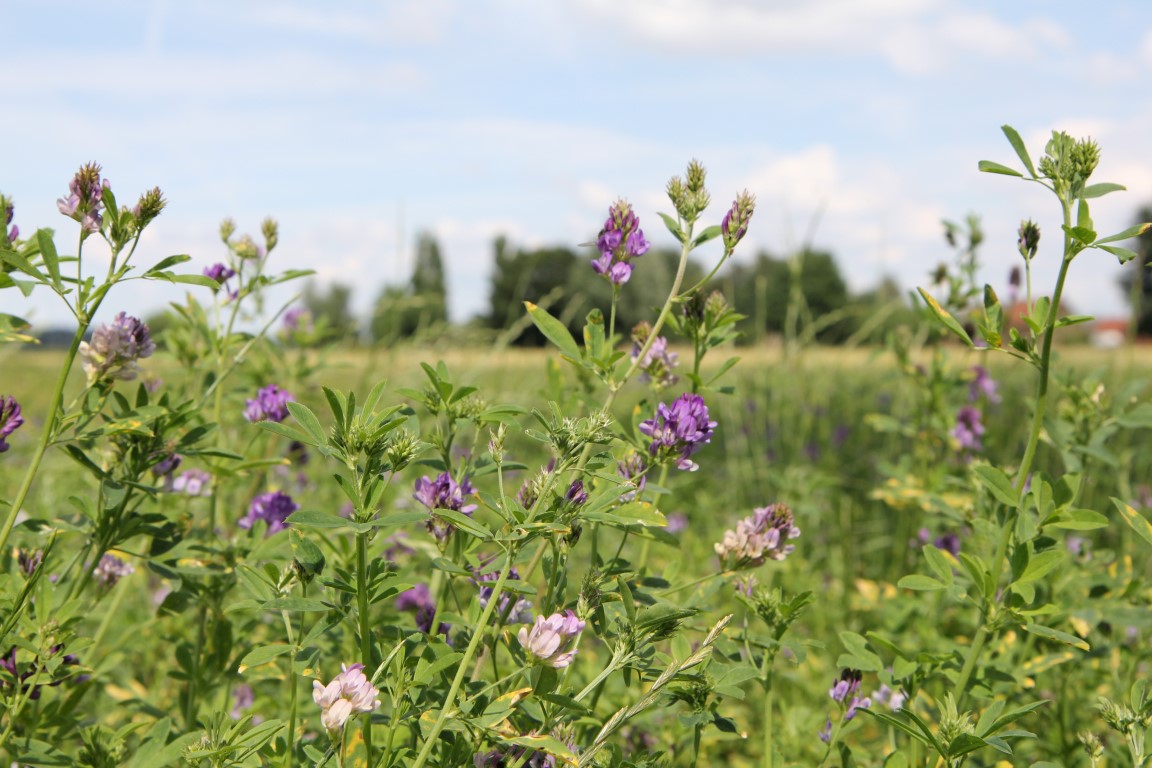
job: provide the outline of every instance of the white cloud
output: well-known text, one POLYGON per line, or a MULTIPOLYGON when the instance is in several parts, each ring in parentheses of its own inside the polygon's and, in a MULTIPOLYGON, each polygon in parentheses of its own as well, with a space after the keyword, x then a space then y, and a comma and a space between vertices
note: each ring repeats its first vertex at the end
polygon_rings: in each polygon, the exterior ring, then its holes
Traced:
POLYGON ((612 23, 624 27, 629 37, 667 50, 684 49, 769 54, 780 51, 795 54, 859 54, 879 56, 900 70, 923 75, 947 63, 962 62, 965 57, 1017 58, 1032 57, 1045 48, 1066 46, 1070 37, 1053 20, 1031 20, 1019 25, 1012 25, 990 14, 973 12, 943 0, 816 0, 800 3, 789 0, 633 0, 623 4, 608 0, 572 0, 576 9, 602 24, 612 23))

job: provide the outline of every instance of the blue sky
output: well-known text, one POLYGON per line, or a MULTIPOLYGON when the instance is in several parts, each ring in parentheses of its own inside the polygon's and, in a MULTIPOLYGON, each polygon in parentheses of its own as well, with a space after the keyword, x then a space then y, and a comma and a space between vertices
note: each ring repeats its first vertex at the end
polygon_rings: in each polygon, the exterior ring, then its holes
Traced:
MULTIPOLYGON (((782 255, 801 243, 817 216, 813 244, 833 251, 852 287, 862 291, 887 274, 913 288, 948 254, 939 221, 979 213, 987 230, 983 278, 1001 288, 1016 262, 1015 231, 1021 218, 1034 217, 1043 227, 1038 285, 1049 285, 1057 255, 1058 208, 1037 186, 976 172, 977 160, 1015 161, 998 127, 1013 124, 1037 154, 1053 127, 1096 138, 1104 152, 1095 180, 1126 184, 1130 191, 1098 200, 1094 217, 1101 233, 1122 229, 1152 196, 1152 97, 1152 7, 1143 2, 957 2, 953 0, 422 0, 314 2, 69 2, 0 0, 7 34, 0 94, 8 108, 0 129, 0 189, 16 200, 16 221, 27 235, 40 226, 55 226, 65 244, 74 234, 54 207, 77 166, 99 161, 122 201, 158 184, 171 202, 145 237, 143 261, 188 252, 197 270, 223 257, 215 232, 225 215, 253 234, 269 213, 282 223, 276 263, 354 285, 354 308, 365 312, 383 285, 407 281, 415 232, 428 229, 440 239, 448 263, 451 314, 462 320, 486 308, 492 237, 503 232, 519 245, 576 244, 591 239, 617 195, 633 201, 651 240, 670 243, 654 212, 668 209, 662 186, 693 157, 707 165, 717 221, 735 192, 747 187, 760 201, 744 257, 761 247, 782 255)), ((1090 252, 1075 264, 1068 298, 1075 311, 1111 315, 1124 312, 1113 257, 1090 252)), ((105 308, 146 314, 183 295, 178 287, 136 282, 112 296, 105 308)), ((25 301, 7 291, 3 309, 43 323, 65 318, 47 294, 25 301)))

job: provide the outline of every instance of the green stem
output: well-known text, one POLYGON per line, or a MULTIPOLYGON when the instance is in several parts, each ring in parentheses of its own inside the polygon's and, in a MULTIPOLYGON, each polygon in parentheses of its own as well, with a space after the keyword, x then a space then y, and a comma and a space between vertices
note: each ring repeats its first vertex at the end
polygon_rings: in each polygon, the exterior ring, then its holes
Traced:
MULTIPOLYGON (((457 670, 438 716, 424 742, 423 746, 411 768, 423 768, 438 741, 438 737, 444 727, 453 708, 471 661, 485 633, 477 630, 473 635, 458 666, 457 670)), ((514 552, 508 552, 505 563, 478 623, 479 628, 486 627, 498 603, 501 594, 510 572, 514 558, 514 552)))
MULTIPOLYGON (((365 669, 373 669, 368 587, 367 558, 367 532, 360 532, 356 536, 357 559, 357 596, 361 659, 365 669)), ((367 762, 371 763, 372 744, 371 739, 371 714, 364 716, 362 728, 367 762)))
POLYGON ((764 682, 765 687, 764 714, 763 760, 762 764, 764 768, 773 768, 774 732, 773 726, 774 722, 773 716, 774 702, 774 687, 770 670, 764 682))
MULTIPOLYGON (((1044 326, 1036 400, 1028 441, 1014 484, 1017 500, 1017 508, 1008 510, 990 572, 995 585, 999 585, 1018 512, 1035 456, 1046 412, 1049 385, 1052 347, 1056 320, 1069 268, 1073 260, 1072 241, 1066 230, 1071 226, 1071 203, 1062 201, 1065 230, 1064 254, 1044 326)), ((984 619, 969 648, 955 688, 957 705, 961 707, 978 658, 990 634, 990 622, 995 619, 994 610, 998 597, 994 595, 984 609, 984 619)))
POLYGON ((84 321, 78 327, 69 348, 55 385, 48 409, 48 414, 39 441, 35 448, 15 497, 5 517, 3 525, 0 529, 0 552, 6 551, 6 545, 16 518, 29 493, 41 462, 58 424, 65 386, 79 347, 88 328, 88 322, 84 321))

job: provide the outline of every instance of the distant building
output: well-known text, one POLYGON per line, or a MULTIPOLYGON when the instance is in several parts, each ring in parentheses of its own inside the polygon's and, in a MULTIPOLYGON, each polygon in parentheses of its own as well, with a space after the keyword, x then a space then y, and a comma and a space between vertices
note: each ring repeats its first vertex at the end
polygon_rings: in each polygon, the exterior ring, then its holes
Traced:
POLYGON ((1130 318, 1110 318, 1096 320, 1092 325, 1090 340, 1093 346, 1106 349, 1113 349, 1123 346, 1126 342, 1131 323, 1130 318))

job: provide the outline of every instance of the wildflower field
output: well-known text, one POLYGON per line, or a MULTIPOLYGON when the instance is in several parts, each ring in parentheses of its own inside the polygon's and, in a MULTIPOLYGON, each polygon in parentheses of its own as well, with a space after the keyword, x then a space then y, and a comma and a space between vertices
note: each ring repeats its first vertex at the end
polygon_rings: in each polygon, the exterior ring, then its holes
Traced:
POLYGON ((346 349, 317 346, 307 314, 262 302, 264 288, 306 274, 276 262, 277 225, 265 221, 259 240, 222 227, 221 261, 200 272, 181 272, 186 258, 136 252, 142 230, 163 223, 159 189, 119 208, 97 165, 81 168, 58 204, 72 231, 20 233, 9 204, 1 240, 0 365, 0 756, 13 766, 820 766, 1148 765, 1151 505, 1152 352, 1138 346, 1105 353, 1064 343, 1081 318, 1059 316, 1064 281, 1089 259, 1133 257, 1121 244, 1144 230, 1096 234, 1089 209, 1120 186, 1091 179, 1099 148, 1058 132, 1036 156, 1005 126, 1016 161, 979 168, 1036 184, 1036 210, 1019 212, 1026 328, 1009 327, 994 290, 955 279, 944 296, 922 292, 919 318, 876 349, 835 350, 790 343, 779 349, 734 347, 736 308, 708 282, 755 223, 755 200, 743 192, 716 216, 699 163, 668 183, 670 215, 644 223, 624 200, 611 203, 588 263, 612 288, 612 303, 589 314, 580 338, 527 296, 523 312, 551 344, 547 349, 346 349), (658 233, 682 246, 681 270, 666 302, 636 328, 618 329, 615 316, 658 233), (156 337, 140 319, 113 311, 120 283, 144 277, 188 284, 176 322, 156 337), (30 290, 58 293, 79 321, 67 352, 30 349, 17 307, 30 290), (689 253, 719 247, 699 285, 681 281, 689 253), (1039 258, 1062 264, 1055 287, 1032 285, 1030 265, 1039 258), (87 260, 94 248, 112 251, 110 262, 87 260))

